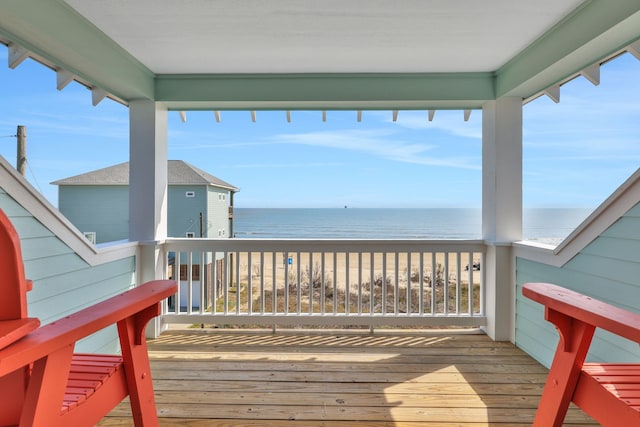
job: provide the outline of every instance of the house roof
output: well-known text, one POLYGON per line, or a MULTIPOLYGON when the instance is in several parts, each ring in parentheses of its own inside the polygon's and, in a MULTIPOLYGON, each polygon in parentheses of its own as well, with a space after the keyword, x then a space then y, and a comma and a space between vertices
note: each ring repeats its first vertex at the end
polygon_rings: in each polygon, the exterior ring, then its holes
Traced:
MULTIPOLYGON (((209 185, 229 190, 233 192, 239 191, 239 189, 228 183, 186 162, 179 160, 168 160, 168 185, 209 185)), ((52 182, 52 184, 61 186, 86 185, 129 185, 129 162, 125 162, 116 165, 97 170, 63 179, 52 182)))
POLYGON ((100 0, 18 0, 0 2, 0 42, 10 45, 10 65, 17 66, 25 57, 33 57, 57 71, 59 88, 75 78, 92 90, 94 104, 108 96, 125 103, 140 98, 161 102, 171 110, 280 109, 480 109, 485 102, 506 96, 529 99, 579 74, 594 76, 592 67, 625 50, 640 55, 640 2, 636 0, 548 0, 526 1, 500 0, 406 0, 398 1, 346 0, 192 0, 185 2, 170 0, 146 0, 107 2, 100 0))

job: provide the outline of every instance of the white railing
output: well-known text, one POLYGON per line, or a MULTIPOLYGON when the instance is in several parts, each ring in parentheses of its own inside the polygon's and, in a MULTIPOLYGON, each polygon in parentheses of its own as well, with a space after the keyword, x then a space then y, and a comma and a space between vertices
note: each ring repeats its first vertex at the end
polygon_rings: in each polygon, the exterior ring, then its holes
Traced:
POLYGON ((485 247, 482 241, 361 240, 168 239, 162 247, 167 256, 166 275, 180 281, 179 292, 167 302, 163 315, 165 323, 214 324, 326 326, 330 325, 409 326, 485 326, 483 258, 485 247))

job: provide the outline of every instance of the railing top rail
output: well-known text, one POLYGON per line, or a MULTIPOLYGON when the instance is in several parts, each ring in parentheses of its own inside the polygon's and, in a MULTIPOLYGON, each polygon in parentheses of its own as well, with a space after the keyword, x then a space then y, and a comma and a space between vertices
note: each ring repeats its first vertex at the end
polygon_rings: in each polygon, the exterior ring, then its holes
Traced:
POLYGON ((444 252, 468 251, 484 252, 486 246, 484 240, 433 240, 411 239, 276 239, 198 238, 170 238, 165 240, 165 244, 172 250, 199 251, 217 249, 229 251, 286 251, 297 250, 314 252, 333 251, 388 252, 403 251, 420 252, 418 251, 429 252, 433 251, 444 252))

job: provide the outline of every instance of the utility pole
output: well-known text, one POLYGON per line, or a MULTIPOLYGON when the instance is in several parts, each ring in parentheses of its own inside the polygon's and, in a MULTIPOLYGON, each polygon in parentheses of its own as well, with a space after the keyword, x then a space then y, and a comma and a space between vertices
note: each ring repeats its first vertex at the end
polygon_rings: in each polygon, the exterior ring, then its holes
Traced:
POLYGON ((26 126, 17 125, 17 157, 16 168, 21 175, 25 177, 26 163, 26 126))

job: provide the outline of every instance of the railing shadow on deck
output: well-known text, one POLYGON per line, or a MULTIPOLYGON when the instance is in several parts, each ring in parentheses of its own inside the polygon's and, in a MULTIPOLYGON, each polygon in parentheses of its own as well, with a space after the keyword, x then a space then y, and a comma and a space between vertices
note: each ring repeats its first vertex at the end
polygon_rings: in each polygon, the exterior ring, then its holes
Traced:
MULTIPOLYGON (((286 332, 275 334, 259 332, 172 331, 150 342, 153 375, 162 426, 332 426, 486 426, 523 426, 531 424, 547 373, 546 369, 509 343, 493 342, 483 335, 420 332, 412 331, 367 333, 335 330, 330 333, 286 332)), ((100 425, 130 425, 126 407, 121 406, 100 425)), ((592 423, 577 409, 571 409, 566 424, 585 425, 592 423)))

